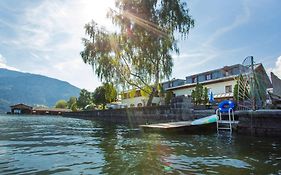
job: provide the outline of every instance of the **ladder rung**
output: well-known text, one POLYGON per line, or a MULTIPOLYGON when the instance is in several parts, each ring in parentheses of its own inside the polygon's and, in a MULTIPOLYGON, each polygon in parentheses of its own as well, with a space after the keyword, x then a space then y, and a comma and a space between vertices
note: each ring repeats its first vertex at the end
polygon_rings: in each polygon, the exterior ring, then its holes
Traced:
POLYGON ((217 129, 221 130, 219 129, 226 130, 231 130, 231 128, 220 128, 220 127, 217 129))
POLYGON ((218 123, 223 124, 231 124, 229 123, 234 124, 238 124, 238 120, 237 122, 235 121, 230 121, 232 122, 228 121, 218 121, 218 123))

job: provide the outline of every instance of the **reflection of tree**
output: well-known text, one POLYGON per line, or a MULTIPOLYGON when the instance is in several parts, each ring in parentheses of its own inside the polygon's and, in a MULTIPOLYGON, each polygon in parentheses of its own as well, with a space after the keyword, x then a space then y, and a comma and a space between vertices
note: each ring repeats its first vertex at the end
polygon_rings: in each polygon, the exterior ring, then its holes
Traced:
POLYGON ((101 139, 100 142, 99 147, 103 152, 104 159, 105 163, 102 169, 102 173, 107 174, 162 174, 166 171, 170 164, 165 161, 165 157, 167 157, 167 152, 169 155, 169 148, 160 144, 159 135, 153 134, 148 134, 140 135, 138 131, 130 131, 129 129, 112 124, 105 124, 101 127, 104 129, 96 131, 94 137, 97 137, 101 139))
POLYGON ((121 156, 116 148, 117 142, 117 130, 116 125, 112 124, 113 125, 103 124, 102 125, 103 130, 98 130, 98 131, 95 136, 96 137, 101 139, 100 142, 99 146, 103 153, 105 164, 103 165, 102 172, 105 174, 121 174, 119 173, 123 171, 125 165, 120 156, 121 156))

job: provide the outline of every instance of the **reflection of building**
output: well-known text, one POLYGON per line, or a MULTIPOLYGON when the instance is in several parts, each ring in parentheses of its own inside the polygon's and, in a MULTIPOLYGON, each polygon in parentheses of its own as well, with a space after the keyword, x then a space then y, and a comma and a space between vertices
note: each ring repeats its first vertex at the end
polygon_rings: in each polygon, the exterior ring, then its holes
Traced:
MULTIPOLYGON (((233 99, 233 93, 237 78, 242 72, 249 71, 250 68, 244 66, 240 64, 230 66, 226 66, 222 68, 209 71, 189 76, 186 77, 185 84, 179 86, 175 86, 167 88, 164 90, 171 91, 176 95, 174 96, 182 96, 180 95, 190 96, 192 92, 195 88, 197 83, 199 83, 208 88, 208 91, 213 93, 215 101, 220 101, 226 99, 233 99)), ((270 83, 269 79, 262 65, 263 64, 258 64, 256 65, 255 66, 255 72, 262 76, 266 83, 267 84, 269 85, 270 83)))
POLYGON ((71 112, 71 110, 67 109, 50 108, 34 108, 30 106, 21 103, 19 104, 15 104, 17 105, 10 106, 11 110, 11 114, 26 114, 43 115, 60 115, 65 112, 71 112))
MULTIPOLYGON (((132 90, 126 91, 122 94, 121 101, 122 104, 126 104, 129 107, 139 107, 146 106, 147 100, 148 102, 148 97, 144 96, 141 94, 141 90, 137 89, 136 90, 132 90)), ((154 97, 152 103, 152 105, 159 105, 160 101, 160 97, 154 97)))

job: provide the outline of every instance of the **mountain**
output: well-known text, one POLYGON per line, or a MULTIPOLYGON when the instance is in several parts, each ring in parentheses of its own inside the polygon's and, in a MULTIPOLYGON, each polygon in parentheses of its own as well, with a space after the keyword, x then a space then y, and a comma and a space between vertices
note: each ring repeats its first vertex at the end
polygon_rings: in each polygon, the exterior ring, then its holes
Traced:
POLYGON ((53 107, 57 101, 61 99, 68 100, 72 96, 79 96, 80 89, 66 82, 40 75, 33 74, 14 71, 0 68, 0 113, 6 112, 10 110, 8 106, 19 103, 22 103, 33 106, 34 105, 45 105, 51 107, 53 107))

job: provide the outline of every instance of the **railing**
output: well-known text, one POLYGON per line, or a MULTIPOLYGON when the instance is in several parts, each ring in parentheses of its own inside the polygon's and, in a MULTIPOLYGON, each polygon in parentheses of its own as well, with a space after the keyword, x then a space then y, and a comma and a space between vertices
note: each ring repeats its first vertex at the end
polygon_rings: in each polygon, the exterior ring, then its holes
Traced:
POLYGON ((219 108, 218 110, 217 108, 216 113, 217 117, 218 115, 217 126, 217 131, 219 134, 219 130, 229 130, 231 134, 232 132, 232 124, 236 123, 235 122, 234 116, 234 112, 232 108, 229 108, 228 113, 228 120, 223 120, 222 117, 222 113, 219 108), (226 126, 224 125, 228 125, 228 127, 226 126))

